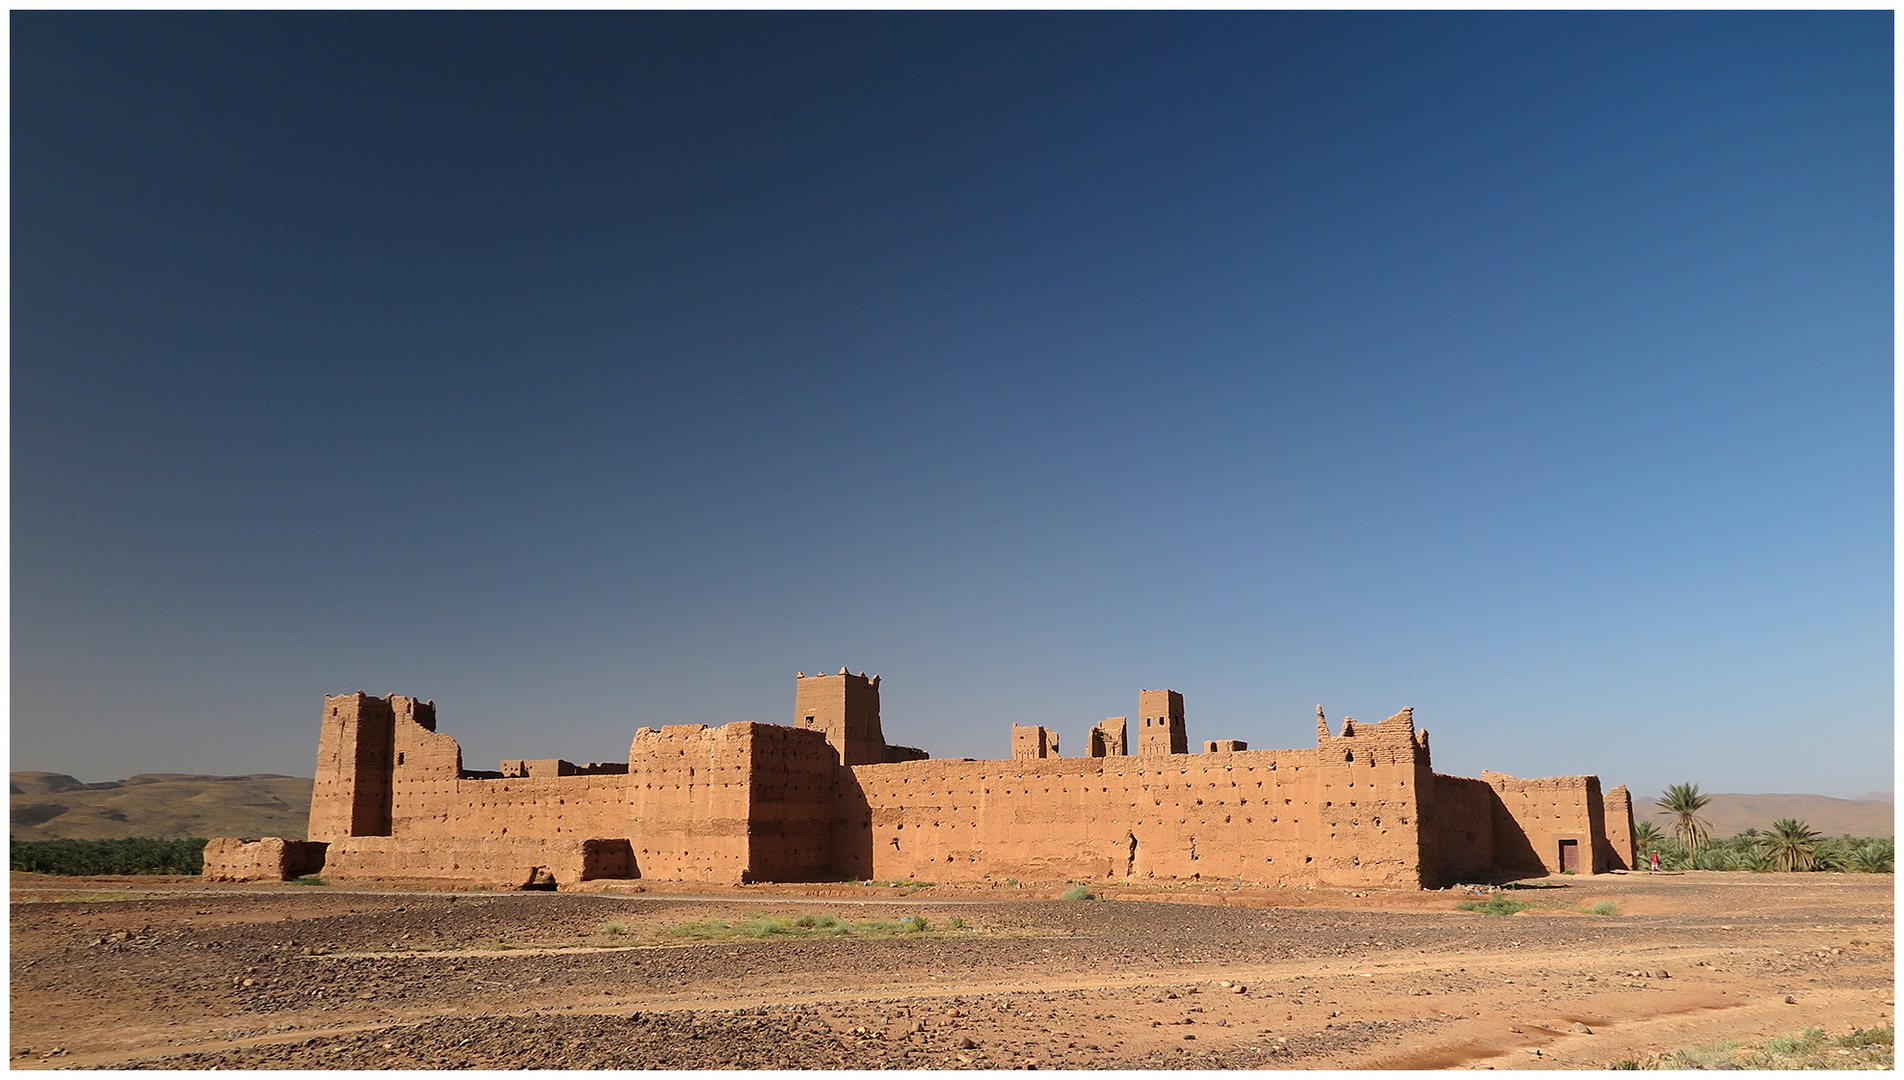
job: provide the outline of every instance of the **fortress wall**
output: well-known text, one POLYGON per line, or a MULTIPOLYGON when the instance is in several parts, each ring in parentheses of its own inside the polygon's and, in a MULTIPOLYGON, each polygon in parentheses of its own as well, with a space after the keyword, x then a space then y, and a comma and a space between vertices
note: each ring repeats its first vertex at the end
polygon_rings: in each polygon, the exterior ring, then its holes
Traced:
POLYGON ((630 747, 625 823, 616 832, 631 840, 637 876, 668 880, 743 881, 750 870, 749 822, 753 771, 750 755, 754 723, 737 723, 711 729, 699 724, 638 729, 630 747))
MULTIPOLYGON (((835 859, 840 873, 883 880, 1022 876, 1030 878, 1207 877, 1290 884, 1323 881, 1374 883, 1414 872, 1406 856, 1317 863, 1315 839, 1324 828, 1316 796, 1322 789, 1314 749, 1134 758, 1065 758, 1023 761, 938 761, 854 768, 842 786, 835 859)), ((1356 777, 1356 798, 1381 791, 1407 810, 1379 825, 1338 814, 1337 831, 1368 828, 1406 835, 1413 814, 1411 798, 1403 793, 1409 779, 1378 767, 1356 777)))
POLYGON ((341 880, 361 878, 419 878, 467 881, 515 889, 530 883, 537 869, 547 869, 561 886, 598 878, 632 877, 629 843, 619 838, 459 837, 408 838, 375 836, 347 838, 331 843, 325 862, 324 876, 341 880))
POLYGON ((748 801, 748 879, 756 881, 810 881, 832 879, 834 798, 838 755, 822 732, 752 723, 747 745, 750 761, 748 801))
POLYGON ((1494 865, 1495 790, 1483 780, 1434 774, 1434 819, 1432 825, 1437 842, 1433 877, 1445 882, 1466 878, 1485 877, 1494 865))
POLYGON ((1485 770, 1482 779, 1495 791, 1495 866, 1509 870, 1561 872, 1561 842, 1572 841, 1580 855, 1579 873, 1601 872, 1609 868, 1594 855, 1600 850, 1604 821, 1597 776, 1580 776, 1525 779, 1485 770))

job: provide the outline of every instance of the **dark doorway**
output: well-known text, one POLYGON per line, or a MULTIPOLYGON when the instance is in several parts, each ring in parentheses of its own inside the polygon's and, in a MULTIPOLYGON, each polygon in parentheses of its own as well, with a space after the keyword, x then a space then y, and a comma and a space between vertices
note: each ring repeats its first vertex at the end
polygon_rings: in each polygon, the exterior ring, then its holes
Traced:
POLYGON ((1577 872, 1579 868, 1579 846, 1577 840, 1560 840, 1560 867, 1563 872, 1577 872))

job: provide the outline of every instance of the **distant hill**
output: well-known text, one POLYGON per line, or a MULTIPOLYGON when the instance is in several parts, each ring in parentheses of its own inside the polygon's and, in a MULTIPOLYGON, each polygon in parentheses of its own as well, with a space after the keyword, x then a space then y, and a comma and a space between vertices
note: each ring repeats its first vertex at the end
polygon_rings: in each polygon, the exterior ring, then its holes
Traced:
MULTIPOLYGON (((1749 827, 1767 831, 1776 819, 1796 818, 1824 836, 1848 834, 1869 837, 1889 837, 1894 835, 1894 803, 1888 797, 1881 800, 1872 797, 1850 800, 1807 794, 1716 794, 1701 814, 1712 822, 1713 837, 1729 837, 1749 827)), ((1637 796, 1634 801, 1634 821, 1649 820, 1670 832, 1668 816, 1655 813, 1658 808, 1657 799, 1637 796)))
POLYGON ((87 784, 65 774, 31 771, 11 772, 10 837, 18 840, 153 837, 279 836, 291 839, 305 838, 314 780, 266 773, 237 776, 148 773, 121 780, 87 784))

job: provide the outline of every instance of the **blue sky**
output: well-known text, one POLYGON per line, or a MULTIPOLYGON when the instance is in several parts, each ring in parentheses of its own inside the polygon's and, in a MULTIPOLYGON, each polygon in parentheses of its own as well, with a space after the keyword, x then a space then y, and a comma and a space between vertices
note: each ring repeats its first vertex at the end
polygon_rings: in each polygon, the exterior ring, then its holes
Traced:
POLYGON ((1184 692, 1192 737, 1309 745, 1315 706, 1368 721, 1413 705, 1443 772, 1594 773, 1644 794, 1685 779, 1711 790, 1860 794, 1893 786, 1892 42, 1890 13, 806 14, 16 14, 12 18, 12 764, 98 780, 144 771, 310 773, 322 695, 359 689, 433 697, 473 768, 518 755, 619 761, 637 725, 789 719, 795 670, 880 672, 888 737, 946 756, 1007 756, 1011 722, 1053 725, 1072 749, 1101 717, 1134 713, 1141 686, 1184 692))

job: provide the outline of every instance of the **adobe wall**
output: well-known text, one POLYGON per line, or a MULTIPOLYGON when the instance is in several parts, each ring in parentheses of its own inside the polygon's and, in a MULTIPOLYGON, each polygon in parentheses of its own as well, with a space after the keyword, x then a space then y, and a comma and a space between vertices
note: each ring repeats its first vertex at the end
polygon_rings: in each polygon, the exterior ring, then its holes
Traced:
POLYGON ((345 838, 331 843, 324 864, 324 877, 337 880, 373 878, 416 878, 464 881, 515 889, 531 883, 538 869, 550 871, 558 885, 571 885, 590 879, 633 877, 629 841, 615 838, 457 837, 427 838, 370 836, 345 838))
POLYGON ((1487 877, 1495 866, 1494 826, 1497 801, 1493 786, 1479 779, 1434 774, 1434 808, 1432 825, 1436 854, 1430 883, 1446 883, 1487 877))
MULTIPOLYGON (((559 759, 511 759, 489 774, 466 770, 457 741, 436 731, 434 705, 412 698, 345 695, 325 699, 311 836, 332 842, 324 872, 347 876, 433 876, 505 884, 542 866, 565 882, 605 876, 714 881, 931 878, 1231 878, 1269 883, 1416 886, 1482 873, 1559 871, 1562 842, 1573 841, 1586 874, 1632 864, 1631 799, 1622 787, 1602 798, 1595 776, 1525 780, 1491 772, 1478 781, 1433 773, 1428 739, 1407 708, 1376 725, 1345 720, 1336 734, 1317 710, 1317 745, 1312 749, 1251 751, 1239 740, 1210 740, 1203 755, 1188 755, 1182 695, 1170 690, 1142 690, 1135 756, 1122 717, 1095 726, 1087 758, 1060 758, 1054 731, 1014 725, 1014 761, 929 761, 921 751, 886 746, 879 728, 878 679, 842 674, 797 679, 797 724, 682 725, 636 731, 627 763, 578 765, 559 759)), ((285 855, 221 839, 210 851, 207 874, 271 875, 285 855)))
POLYGON ((327 844, 322 842, 294 841, 276 837, 267 837, 260 840, 248 842, 237 838, 215 838, 208 841, 204 849, 201 876, 210 881, 244 882, 251 881, 285 881, 316 873, 324 868, 327 844))
POLYGON ((1637 856, 1633 835, 1634 831, 1630 793, 1624 785, 1619 785, 1604 794, 1603 801, 1604 828, 1601 834, 1606 844, 1604 859, 1607 869, 1635 869, 1637 856))
MULTIPOLYGON (((326 697, 321 726, 315 780, 307 836, 316 842, 347 835, 387 834, 390 830, 390 771, 395 705, 402 705, 410 716, 416 715, 415 701, 401 697, 379 698, 361 692, 326 697)), ((434 726, 433 707, 429 708, 428 724, 434 726)))
POLYGON ((1597 776, 1579 776, 1524 779, 1484 770, 1482 779, 1494 790, 1497 800, 1494 817, 1495 866, 1507 870, 1558 873, 1562 871, 1560 849, 1562 841, 1572 841, 1581 855, 1578 873, 1598 873, 1611 869, 1602 856, 1606 849, 1601 839, 1604 827, 1603 809, 1597 776))
POLYGON ((1106 757, 1125 756, 1128 752, 1127 717, 1111 717, 1095 725, 1088 734, 1087 747, 1087 757, 1106 757))
POLYGON ((461 750, 455 739, 397 711, 392 738, 390 835, 415 838, 443 838, 476 835, 506 838, 581 839, 627 837, 626 775, 618 771, 581 773, 571 765, 566 776, 558 760, 516 762, 527 775, 470 779, 463 768, 461 750))
POLYGON ((1421 818, 1433 812, 1434 787, 1426 733, 1416 731, 1410 707, 1377 724, 1363 724, 1346 717, 1339 735, 1330 736, 1318 708, 1319 729, 1315 774, 1315 850, 1321 883, 1353 883, 1421 886, 1434 867, 1433 833, 1421 818))
POLYGON ((1188 753, 1189 749, 1182 694, 1166 689, 1141 689, 1138 729, 1138 756, 1162 756, 1188 753))
POLYGON ((1013 722, 1011 734, 1011 755, 1014 760, 1031 760, 1060 756, 1058 733, 1040 725, 1021 726, 1013 722))
POLYGON ((697 724, 638 729, 630 748, 626 822, 619 831, 631 839, 637 868, 642 877, 740 882, 748 869, 749 765, 746 724, 730 724, 717 729, 697 724))
POLYGON ((1280 750, 1214 755, 950 762, 854 767, 841 791, 836 870, 845 875, 876 879, 1059 878, 1232 878, 1276 884, 1419 884, 1419 860, 1411 841, 1413 763, 1398 769, 1371 760, 1353 774, 1322 767, 1317 750, 1280 750), (1381 841, 1363 851, 1349 849, 1363 837, 1381 841))
POLYGON ((794 728, 822 731, 838 756, 839 763, 849 765, 886 762, 887 748, 880 722, 879 676, 852 675, 843 667, 837 675, 808 675, 797 673, 794 728))
MULTIPOLYGON (((773 725, 752 724, 749 741, 750 773, 747 881, 808 881, 833 879, 835 786, 840 769, 834 749, 824 740, 809 732, 773 725)), ((636 820, 630 828, 639 831, 642 824, 636 820)))

